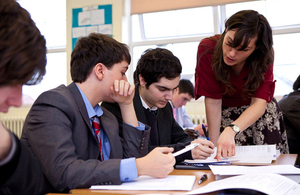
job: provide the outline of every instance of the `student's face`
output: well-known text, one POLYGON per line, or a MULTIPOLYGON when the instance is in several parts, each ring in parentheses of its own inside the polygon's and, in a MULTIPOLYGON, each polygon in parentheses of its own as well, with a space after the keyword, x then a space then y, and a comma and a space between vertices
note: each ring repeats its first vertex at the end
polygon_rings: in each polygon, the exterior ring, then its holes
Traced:
POLYGON ((180 93, 179 95, 179 91, 178 87, 175 91, 174 95, 173 96, 172 103, 175 108, 179 108, 186 105, 186 103, 190 101, 192 98, 192 96, 187 93, 180 93))
MULTIPOLYGON (((111 88, 114 84, 114 81, 117 80, 123 80, 127 81, 127 77, 125 73, 127 72, 128 68, 128 64, 126 61, 122 61, 122 62, 114 64, 110 69, 105 68, 104 75, 104 80, 103 80, 107 89, 106 92, 107 90, 106 98, 109 97, 110 97, 110 86, 111 88)), ((105 99, 105 101, 107 101, 111 102, 111 100, 105 99)), ((100 92, 103 93, 103 92, 104 91, 100 92)))
POLYGON ((233 30, 231 30, 226 33, 224 38, 222 47, 223 53, 223 59, 224 61, 228 66, 243 65, 246 60, 256 48, 255 43, 257 39, 257 37, 252 38, 249 43, 247 48, 246 48, 243 50, 239 51, 239 48, 241 47, 233 48, 230 46, 228 45, 233 42, 235 33, 237 31, 233 30))
POLYGON ((109 77, 111 81, 111 85, 113 85, 114 81, 117 80, 126 80, 127 82, 127 78, 125 73, 127 72, 128 68, 128 63, 126 61, 122 61, 122 62, 115 64, 109 69, 107 69, 107 75, 104 75, 109 77))
POLYGON ((9 108, 9 107, 13 106, 16 107, 20 107, 22 104, 22 85, 18 85, 14 86, 10 86, 0 87, 0 112, 7 113, 9 108))
POLYGON ((172 100, 174 92, 178 85, 179 84, 180 76, 179 76, 174 79, 170 80, 164 77, 163 77, 157 82, 152 83, 149 87, 150 88, 146 89, 145 83, 141 82, 141 76, 140 79, 140 94, 147 105, 151 108, 155 106, 159 108, 164 108, 168 102, 168 101, 172 100))

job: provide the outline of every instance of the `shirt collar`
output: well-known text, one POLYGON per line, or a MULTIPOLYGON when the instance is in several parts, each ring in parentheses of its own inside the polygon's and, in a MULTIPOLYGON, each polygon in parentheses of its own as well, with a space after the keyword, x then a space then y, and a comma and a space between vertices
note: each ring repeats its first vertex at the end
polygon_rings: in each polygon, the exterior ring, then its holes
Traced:
POLYGON ((147 105, 141 96, 142 95, 139 95, 143 106, 145 109, 155 110, 159 109, 155 106, 154 106, 151 108, 147 105))
POLYGON ((95 115, 99 117, 102 116, 103 112, 103 111, 99 105, 98 103, 94 108, 93 108, 91 104, 88 100, 84 93, 82 91, 78 86, 77 83, 76 85, 79 90, 81 95, 86 107, 89 118, 91 118, 95 116, 95 115))
POLYGON ((170 100, 169 102, 173 109, 174 108, 175 108, 170 100))

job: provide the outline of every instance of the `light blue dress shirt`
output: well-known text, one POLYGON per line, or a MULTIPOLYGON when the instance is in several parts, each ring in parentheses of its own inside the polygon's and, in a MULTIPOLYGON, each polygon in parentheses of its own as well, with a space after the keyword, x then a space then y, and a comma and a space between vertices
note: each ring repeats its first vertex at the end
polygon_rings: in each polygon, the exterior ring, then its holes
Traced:
MULTIPOLYGON (((135 160, 135 158, 126 158, 128 159, 123 159, 121 160, 120 169, 120 180, 123 181, 130 181, 135 179, 138 177, 136 165, 135 160)), ((103 113, 103 111, 101 108, 98 104, 93 108, 92 106, 85 95, 78 86, 77 86, 80 92, 86 107, 88 115, 89 116, 91 125, 92 125, 92 119, 96 114, 99 118, 103 113)), ((107 136, 104 131, 100 131, 100 133, 102 144, 102 149, 104 160, 105 160, 109 159, 111 147, 107 136)), ((139 122, 139 127, 135 127, 140 130, 145 130, 145 125, 139 122)))

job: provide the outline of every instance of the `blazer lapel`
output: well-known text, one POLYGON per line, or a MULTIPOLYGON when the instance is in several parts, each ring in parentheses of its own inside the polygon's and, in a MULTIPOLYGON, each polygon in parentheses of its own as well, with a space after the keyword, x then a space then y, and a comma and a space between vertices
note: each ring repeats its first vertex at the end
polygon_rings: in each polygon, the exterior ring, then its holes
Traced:
POLYGON ((135 95, 133 101, 134 101, 134 105, 136 113, 138 120, 139 121, 145 124, 147 124, 147 121, 146 116, 144 110, 145 110, 142 104, 140 97, 138 87, 139 89, 139 85, 136 85, 135 88, 135 95))
POLYGON ((78 109, 87 126, 89 127, 91 133, 93 134, 93 131, 90 122, 85 104, 82 98, 81 94, 76 85, 73 81, 67 88, 68 88, 71 94, 72 94, 75 101, 78 107, 78 109))

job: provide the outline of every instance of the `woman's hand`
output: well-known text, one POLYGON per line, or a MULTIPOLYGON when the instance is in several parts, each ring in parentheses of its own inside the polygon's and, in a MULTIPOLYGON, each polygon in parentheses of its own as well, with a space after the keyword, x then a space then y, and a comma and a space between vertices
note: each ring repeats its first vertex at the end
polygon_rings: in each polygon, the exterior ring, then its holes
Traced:
POLYGON ((217 154, 215 158, 219 161, 221 160, 221 157, 225 158, 234 156, 235 154, 235 136, 236 134, 231 127, 226 127, 219 137, 217 144, 217 154))

